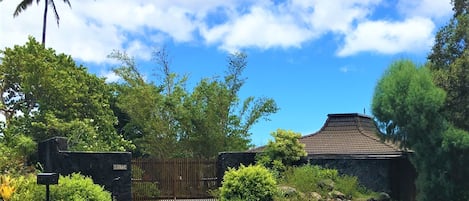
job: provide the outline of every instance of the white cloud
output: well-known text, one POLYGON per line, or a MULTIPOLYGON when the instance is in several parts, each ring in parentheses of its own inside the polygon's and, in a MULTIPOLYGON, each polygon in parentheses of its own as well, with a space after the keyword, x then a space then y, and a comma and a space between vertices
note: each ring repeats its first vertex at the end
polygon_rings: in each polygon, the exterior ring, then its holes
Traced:
POLYGON ((224 24, 209 29, 205 28, 200 31, 208 43, 221 43, 222 48, 230 50, 246 47, 257 47, 263 49, 278 47, 286 48, 291 47, 299 47, 303 41, 309 40, 312 36, 312 33, 295 23, 295 19, 287 15, 282 15, 282 13, 275 13, 262 7, 252 7, 249 13, 224 24))
MULTIPOLYGON (((86 62, 103 63, 111 62, 106 56, 114 49, 125 50, 137 59, 147 60, 152 49, 170 40, 176 43, 196 42, 229 50, 248 48, 301 48, 303 44, 318 39, 329 32, 345 44, 339 44, 338 54, 342 56, 352 55, 364 51, 373 51, 388 54, 426 49, 435 27, 433 20, 447 16, 451 11, 448 0, 399 0, 394 7, 405 17, 399 21, 390 19, 370 20, 379 4, 387 3, 380 0, 290 0, 275 2, 265 0, 228 0, 224 1, 214 0, 196 0, 192 1, 182 0, 167 1, 123 0, 82 0, 78 2, 72 2, 72 9, 60 1, 56 3, 61 19, 60 27, 56 26, 54 17, 50 11, 48 18, 46 45, 86 62)), ((0 5, 0 48, 10 47, 16 44, 24 44, 27 40, 27 36, 31 35, 40 40, 42 27, 42 4, 36 5, 35 3, 13 20, 12 14, 18 2, 12 1, 2 1, 0 5)))
POLYGON ((374 8, 381 0, 349 0, 345 1, 341 0, 326 0, 328 1, 320 0, 311 1, 299 0, 294 0, 291 12, 294 13, 300 8, 303 20, 317 32, 326 32, 330 31, 335 32, 346 32, 351 29, 354 23, 367 17, 372 12, 374 8))
POLYGON ((436 27, 430 19, 416 17, 400 22, 378 21, 370 21, 359 24, 356 29, 345 37, 345 44, 338 52, 338 56, 348 56, 365 51, 370 51, 385 54, 393 54, 401 52, 416 52, 428 50, 431 47, 433 40, 432 30, 436 27))
POLYGON ((126 49, 128 50, 125 52, 129 55, 139 55, 139 58, 146 60, 150 60, 152 56, 152 50, 151 52, 152 47, 150 47, 142 43, 142 42, 138 40, 134 40, 130 42, 126 49))
POLYGON ((106 82, 110 83, 112 82, 116 82, 122 79, 112 71, 108 71, 106 72, 102 72, 100 73, 100 77, 102 77, 106 79, 106 82))
POLYGON ((428 17, 436 19, 439 18, 446 17, 452 14, 452 9, 451 0, 399 0, 397 6, 398 10, 407 16, 412 17, 417 16, 424 17, 428 17))

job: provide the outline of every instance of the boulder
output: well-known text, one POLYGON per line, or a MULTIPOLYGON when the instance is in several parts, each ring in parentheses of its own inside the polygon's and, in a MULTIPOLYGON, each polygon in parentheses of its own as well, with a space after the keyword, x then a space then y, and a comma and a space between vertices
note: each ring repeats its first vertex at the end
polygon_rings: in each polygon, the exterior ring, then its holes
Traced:
POLYGON ((298 193, 296 189, 292 187, 288 186, 279 186, 278 188, 282 194, 286 197, 293 197, 298 195, 298 193))
POLYGON ((329 191, 329 196, 332 198, 336 199, 337 201, 337 199, 344 200, 346 199, 346 195, 341 192, 337 191, 338 190, 334 190, 330 192, 329 191))
POLYGON ((325 179, 323 180, 322 180, 318 182, 318 186, 322 189, 327 191, 331 191, 334 190, 335 186, 335 182, 330 179, 325 179))
POLYGON ((311 198, 308 200, 314 201, 318 201, 322 200, 322 196, 318 193, 317 192, 313 192, 309 194, 309 198, 311 198))
POLYGON ((384 192, 382 192, 380 193, 379 194, 377 201, 390 201, 391 199, 391 197, 389 196, 390 195, 384 192))

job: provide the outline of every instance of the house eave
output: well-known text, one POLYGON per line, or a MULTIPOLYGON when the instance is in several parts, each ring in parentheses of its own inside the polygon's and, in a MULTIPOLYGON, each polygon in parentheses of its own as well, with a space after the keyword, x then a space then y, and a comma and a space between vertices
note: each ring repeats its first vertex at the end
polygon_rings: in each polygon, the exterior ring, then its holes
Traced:
POLYGON ((374 154, 308 154, 307 158, 310 159, 387 159, 406 158, 406 154, 401 153, 397 152, 398 153, 394 153, 374 154))

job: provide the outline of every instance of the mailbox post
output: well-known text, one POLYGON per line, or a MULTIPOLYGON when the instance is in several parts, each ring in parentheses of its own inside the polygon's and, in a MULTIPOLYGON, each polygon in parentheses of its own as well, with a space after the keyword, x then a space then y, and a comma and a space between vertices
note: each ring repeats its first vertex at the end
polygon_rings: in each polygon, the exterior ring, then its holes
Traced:
POLYGON ((46 201, 49 201, 50 199, 50 192, 49 185, 54 185, 58 184, 58 178, 59 178, 57 173, 38 173, 37 176, 37 184, 46 185, 46 201))

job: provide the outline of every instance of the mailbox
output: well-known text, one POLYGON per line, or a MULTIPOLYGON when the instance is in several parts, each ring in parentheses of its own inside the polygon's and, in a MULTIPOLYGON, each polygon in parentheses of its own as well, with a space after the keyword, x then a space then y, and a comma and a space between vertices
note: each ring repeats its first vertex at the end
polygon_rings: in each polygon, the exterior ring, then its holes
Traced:
POLYGON ((58 184, 58 179, 59 177, 57 173, 38 173, 37 176, 37 184, 47 185, 51 185, 58 184))

